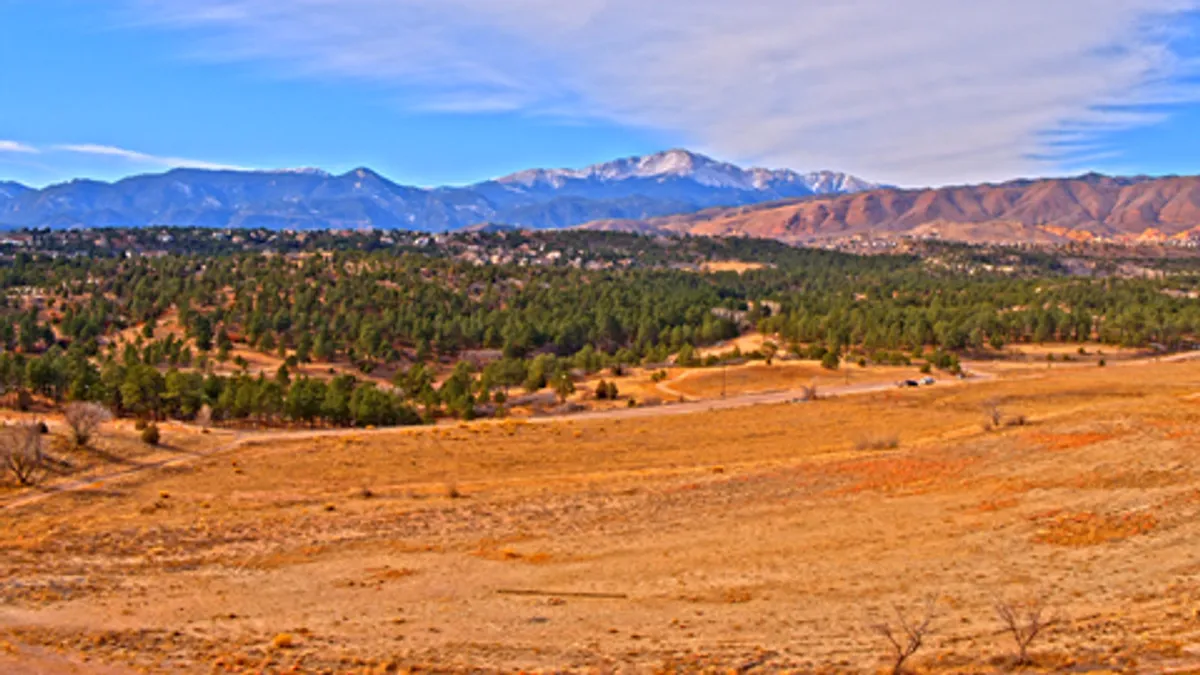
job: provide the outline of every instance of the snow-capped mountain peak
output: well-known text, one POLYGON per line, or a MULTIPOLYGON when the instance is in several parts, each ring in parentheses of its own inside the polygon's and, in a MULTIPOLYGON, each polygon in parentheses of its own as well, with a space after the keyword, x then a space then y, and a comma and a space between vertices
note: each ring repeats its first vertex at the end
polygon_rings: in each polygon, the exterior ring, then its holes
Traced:
POLYGON ((683 149, 673 149, 651 155, 629 157, 578 169, 531 169, 500 178, 496 182, 518 189, 528 189, 537 187, 559 189, 571 181, 606 183, 639 179, 662 181, 685 179, 707 188, 754 192, 770 191, 784 186, 786 194, 780 196, 794 196, 867 189, 878 186, 872 183, 841 173, 824 171, 802 174, 789 170, 775 170, 759 168, 746 169, 683 149))

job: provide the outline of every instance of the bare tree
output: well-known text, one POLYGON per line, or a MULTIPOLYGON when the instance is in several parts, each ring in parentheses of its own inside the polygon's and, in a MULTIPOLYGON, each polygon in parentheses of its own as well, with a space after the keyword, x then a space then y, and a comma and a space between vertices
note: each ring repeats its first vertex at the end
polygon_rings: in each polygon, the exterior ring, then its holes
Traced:
POLYGON ((212 408, 207 404, 203 404, 195 416, 195 423, 204 428, 211 426, 212 416, 212 408))
POLYGON ((985 403, 983 409, 986 417, 985 426, 986 430, 994 429, 1000 427, 1003 421, 1004 414, 997 400, 993 399, 985 403))
POLYGON ((870 626, 871 631, 887 640, 891 649, 893 661, 892 675, 903 675, 905 662, 923 646, 936 614, 937 595, 932 595, 927 598, 922 612, 918 619, 910 619, 899 606, 892 606, 897 625, 884 621, 879 622, 870 626))
POLYGON ((0 430, 0 465, 14 476, 21 485, 29 486, 38 483, 44 475, 47 462, 42 447, 42 436, 36 424, 21 424, 0 430))
POLYGON ((112 414, 108 409, 96 403, 80 402, 74 402, 67 405, 64 410, 64 418, 72 433, 72 439, 77 446, 87 446, 100 425, 112 419, 112 414))
POLYGON ((1013 638, 1018 650, 1017 665, 1029 665, 1028 649, 1030 645, 1054 620, 1046 615, 1046 607, 1043 599, 1039 597, 1029 601, 1018 603, 1001 600, 996 601, 994 608, 1005 629, 1013 638))

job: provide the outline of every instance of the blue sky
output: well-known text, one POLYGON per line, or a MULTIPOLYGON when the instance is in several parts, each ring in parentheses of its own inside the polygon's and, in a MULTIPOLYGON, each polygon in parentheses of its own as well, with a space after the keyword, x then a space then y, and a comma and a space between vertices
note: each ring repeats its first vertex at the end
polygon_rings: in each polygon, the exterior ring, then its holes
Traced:
POLYGON ((830 168, 902 185, 942 184, 1094 170, 1124 173, 1200 173, 1200 100, 1196 91, 1200 0, 1010 0, 995 9, 956 0, 847 0, 841 4, 806 0, 657 0, 438 0, 0 0, 0 177, 37 186, 81 176, 107 179, 183 165, 259 168, 314 166, 341 172, 365 164, 400 182, 422 185, 467 183, 534 166, 576 166, 683 145, 731 161, 808 170, 830 168))

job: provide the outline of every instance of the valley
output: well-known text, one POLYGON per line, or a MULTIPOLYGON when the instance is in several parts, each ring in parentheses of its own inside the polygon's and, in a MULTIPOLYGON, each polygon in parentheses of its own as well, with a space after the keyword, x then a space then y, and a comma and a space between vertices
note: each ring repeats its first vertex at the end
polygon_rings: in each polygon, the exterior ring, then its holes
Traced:
POLYGON ((891 253, 862 256, 755 239, 659 238, 611 232, 300 233, 163 228, 33 233, 0 251, 3 426, 0 430, 0 670, 51 673, 725 672, 875 672, 896 659, 885 633, 921 626, 921 646, 903 662, 907 673, 988 673, 1019 667, 1047 671, 1187 672, 1197 661, 1190 545, 1198 490, 1189 453, 1200 428, 1198 273, 1189 257, 1138 259, 1155 274, 1076 274, 1060 252, 929 244, 923 255, 891 253), (1003 618, 1039 627, 1023 662, 1003 618))

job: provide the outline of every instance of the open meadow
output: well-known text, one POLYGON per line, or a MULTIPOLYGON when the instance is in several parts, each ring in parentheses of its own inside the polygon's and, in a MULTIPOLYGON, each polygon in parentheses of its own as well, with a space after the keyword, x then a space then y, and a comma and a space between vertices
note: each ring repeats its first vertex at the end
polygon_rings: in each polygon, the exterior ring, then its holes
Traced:
MULTIPOLYGON (((574 670, 876 672, 894 663, 883 627, 903 631, 895 608, 919 625, 933 602, 922 646, 905 665, 918 672, 995 672, 1012 668, 1018 650, 995 608, 1042 605, 1045 627, 1028 647, 1033 669, 1058 672, 1193 672, 1200 664, 1200 592, 1195 557, 1200 488, 1194 457, 1200 433, 1200 362, 1037 370, 963 386, 889 391, 817 401, 661 416, 545 421, 494 421, 407 430, 195 434, 184 425, 165 431, 194 445, 174 452, 181 460, 57 494, 6 489, 0 514, 0 670, 7 672, 337 672, 574 670)), ((113 426, 99 447, 119 449, 128 430, 113 426)))

